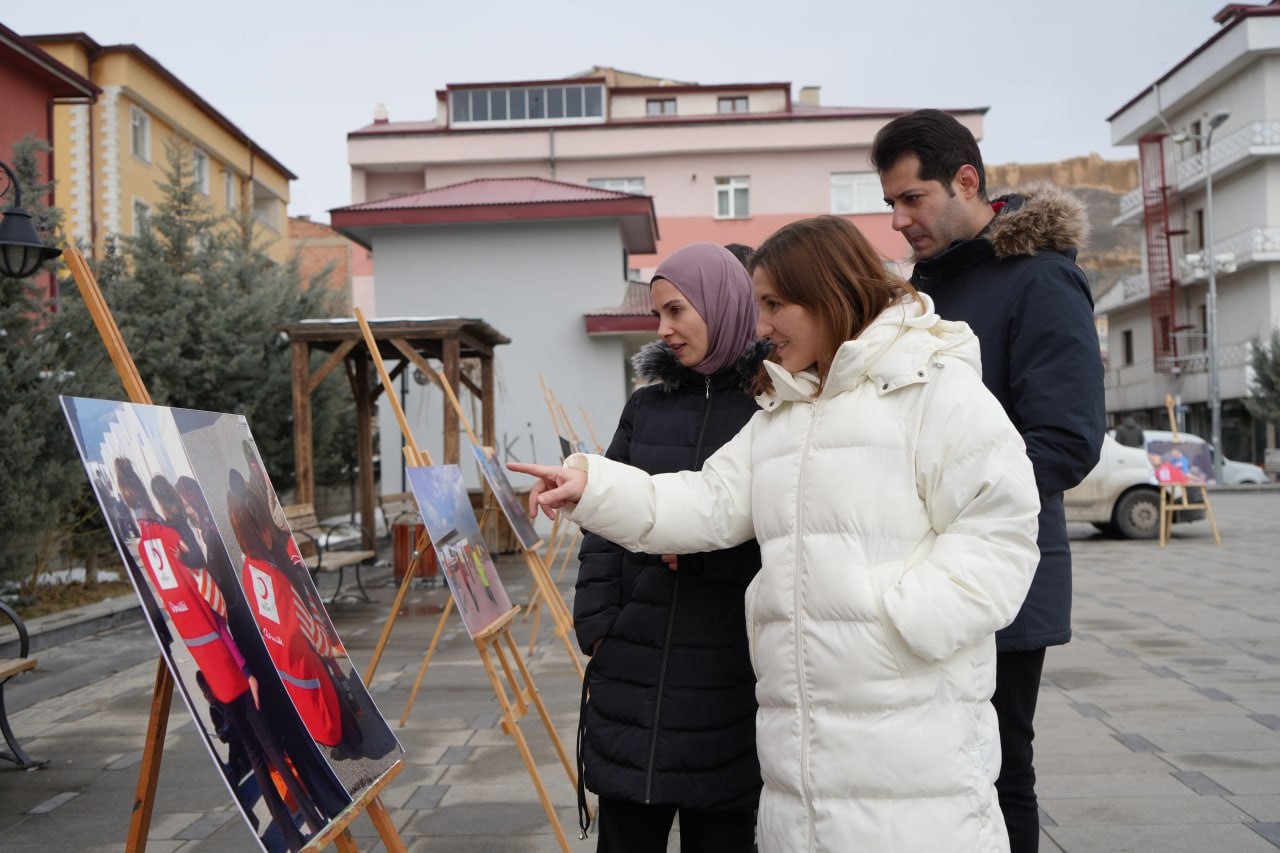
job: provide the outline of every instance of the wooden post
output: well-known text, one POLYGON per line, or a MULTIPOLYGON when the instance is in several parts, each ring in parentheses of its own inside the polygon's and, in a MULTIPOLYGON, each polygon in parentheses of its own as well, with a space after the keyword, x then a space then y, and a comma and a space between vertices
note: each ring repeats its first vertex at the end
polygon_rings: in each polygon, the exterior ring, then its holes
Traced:
MULTIPOLYGON (((373 454, 373 439, 372 410, 368 360, 358 356, 355 360, 354 382, 356 386, 357 452, 359 457, 371 459, 373 454)), ((375 549, 376 518, 375 513, 375 483, 374 472, 371 465, 360 465, 357 491, 361 515, 362 547, 366 549, 375 549)), ((377 350, 373 354, 377 359, 377 350)))
POLYGON ((315 494, 313 460, 313 436, 311 395, 309 387, 310 381, 310 347, 307 342, 291 342, 294 431, 295 437, 295 503, 314 503, 315 494))
MULTIPOLYGON (((443 458, 444 464, 458 464, 460 460, 459 410, 452 400, 446 399, 444 405, 444 413, 443 458)), ((460 373, 460 342, 455 336, 444 340, 442 345, 443 355, 444 379, 450 387, 457 387, 460 373)))

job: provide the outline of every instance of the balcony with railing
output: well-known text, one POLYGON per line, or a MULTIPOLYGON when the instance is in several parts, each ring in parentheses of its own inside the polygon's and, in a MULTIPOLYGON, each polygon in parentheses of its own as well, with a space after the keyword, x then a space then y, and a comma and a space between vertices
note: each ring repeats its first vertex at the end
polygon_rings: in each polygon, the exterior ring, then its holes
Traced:
MULTIPOLYGON (((1252 158, 1280 155, 1280 121, 1257 121, 1246 125, 1229 134, 1215 139, 1212 148, 1213 171, 1215 176, 1233 171, 1252 158)), ((1185 193, 1204 183, 1206 151, 1202 150, 1180 157, 1178 146, 1174 146, 1167 173, 1172 176, 1171 194, 1185 193)), ((1125 224, 1141 216, 1143 208, 1141 187, 1121 196, 1119 203, 1119 214, 1113 221, 1113 225, 1125 224)))

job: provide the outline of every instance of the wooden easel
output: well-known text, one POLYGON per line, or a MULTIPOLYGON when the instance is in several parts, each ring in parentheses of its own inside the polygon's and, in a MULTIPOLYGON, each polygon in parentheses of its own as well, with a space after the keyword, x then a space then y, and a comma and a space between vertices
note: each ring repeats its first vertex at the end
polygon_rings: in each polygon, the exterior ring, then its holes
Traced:
MULTIPOLYGON (((535 552, 521 546, 535 586, 535 597, 543 597, 549 601, 555 624, 555 632, 561 639, 581 679, 585 671, 571 640, 572 616, 563 598, 550 580, 550 574, 535 552)), ((431 465, 430 455, 418 448, 385 366, 377 355, 377 344, 362 312, 357 308, 355 313, 367 346, 371 353, 386 395, 402 432, 405 443, 404 454, 410 465, 431 465)), ((414 559, 406 573, 383 628, 365 677, 366 684, 370 684, 416 570, 418 556, 431 546, 424 532, 419 538, 414 559)), ((401 353, 411 358, 417 367, 443 390, 454 408, 472 444, 482 446, 472 430, 467 417, 448 381, 415 351, 402 349, 401 353)), ((405 723, 427 668, 434 654, 446 622, 455 606, 451 595, 441 612, 437 626, 424 658, 400 721, 401 727, 405 723)), ((486 484, 486 517, 489 513, 490 497, 486 484)))
MULTIPOLYGON (((543 560, 549 571, 559 560, 560 568, 556 578, 556 583, 561 582, 581 534, 580 528, 568 521, 561 530, 562 514, 558 513, 553 523, 549 546, 543 560)), ((564 407, 559 402, 540 373, 539 378, 557 438, 567 437, 571 447, 576 447, 580 442, 564 407)), ((530 605, 535 607, 538 602, 534 600, 530 605)), ((537 611, 535 611, 535 628, 537 623, 537 611)))
MULTIPOLYGON (((155 795, 174 684, 173 678, 162 656, 159 662, 151 706, 147 733, 133 805, 126 848, 129 852, 145 850, 154 807, 155 795)), ((136 404, 153 405, 152 401, 90 268, 78 248, 66 247, 64 256, 104 344, 131 401, 136 404)), ((351 822, 362 813, 367 811, 388 851, 405 851, 406 847, 377 795, 404 765, 398 759, 381 779, 364 792, 307 843, 304 850, 319 850, 333 843, 344 853, 351 853, 358 849, 348 829, 351 822)))
MULTIPOLYGON (((514 607, 473 638, 496 698, 503 710, 501 729, 515 741, 562 851, 569 851, 568 841, 519 725, 532 703, 537 710, 572 786, 577 788, 577 776, 510 631, 510 625, 520 608, 514 607), (505 686, 494 664, 495 656, 505 678, 505 686)), ((355 314, 405 441, 404 456, 412 466, 431 465, 430 455, 418 448, 399 400, 381 359, 371 331, 361 311, 357 307, 355 314)), ((419 556, 415 555, 399 591, 379 641, 367 676, 371 679, 415 570, 419 556)), ((453 597, 450 593, 399 724, 404 725, 447 618, 453 609, 453 597)), ((448 383, 424 361, 419 366, 445 390, 456 408, 470 438, 478 443, 448 383)), ((419 553, 431 545, 424 533, 419 539, 419 553)), ((530 565, 536 585, 541 583, 538 573, 530 565)), ((582 678, 582 670, 575 653, 573 657, 582 678)), ((563 602, 556 590, 554 597, 563 602)))
MULTIPOLYGON (((1221 546, 1221 539, 1212 507, 1209 500, 1207 485, 1199 485, 1200 501, 1190 501, 1188 484, 1170 483, 1160 483, 1160 517, 1159 540, 1161 548, 1165 547, 1170 539, 1174 514, 1180 511, 1202 509, 1206 512, 1216 545, 1221 546)), ((1179 440, 1174 401, 1172 395, 1166 395, 1166 407, 1170 422, 1170 429, 1173 443, 1177 444, 1179 440)))

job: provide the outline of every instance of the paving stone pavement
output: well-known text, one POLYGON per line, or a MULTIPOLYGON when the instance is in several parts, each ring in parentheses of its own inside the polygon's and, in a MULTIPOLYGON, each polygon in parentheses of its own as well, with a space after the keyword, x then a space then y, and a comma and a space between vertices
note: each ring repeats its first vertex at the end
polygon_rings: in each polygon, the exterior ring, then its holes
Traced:
MULTIPOLYGON (((1076 581, 1073 643, 1049 650, 1038 712, 1037 752, 1043 851, 1273 851, 1280 846, 1280 555, 1280 490, 1212 493, 1224 544, 1215 547, 1207 522, 1177 526, 1170 546, 1106 538, 1086 525, 1071 525, 1076 581)), ((444 601, 442 588, 412 589, 370 689, 405 748, 404 767, 380 797, 405 843, 411 851, 555 851, 559 848, 514 743, 498 726, 499 709, 474 646, 453 616, 403 728, 397 725, 444 601)), ((0 849, 7 851, 113 851, 123 849, 158 659, 152 638, 140 621, 40 650, 40 666, 7 686, 11 722, 30 754, 51 761, 44 769, 23 773, 0 763, 0 849)), ((242 851, 256 848, 178 700, 174 700, 147 849, 153 851, 242 851)), ((566 649, 543 619, 529 666, 564 747, 572 757, 580 686, 566 649)), ((374 603, 341 602, 330 609, 358 670, 365 671, 396 590, 388 567, 366 573, 374 603)), ((596 840, 578 841, 574 791, 535 711, 520 724, 574 851, 593 851, 596 840)), ((497 567, 515 602, 527 600, 529 586, 522 558, 504 555, 497 567)), ((372 823, 362 815, 350 825, 360 850, 383 850, 372 823)), ((527 655, 531 624, 518 619, 513 632, 527 655)), ((559 585, 568 597, 572 591, 572 567, 559 585)))

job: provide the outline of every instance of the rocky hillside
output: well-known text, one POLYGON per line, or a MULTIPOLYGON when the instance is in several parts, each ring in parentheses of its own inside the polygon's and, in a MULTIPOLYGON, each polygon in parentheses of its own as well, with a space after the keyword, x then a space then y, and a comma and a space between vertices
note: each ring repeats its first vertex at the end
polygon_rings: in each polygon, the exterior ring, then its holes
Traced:
POLYGON ((1141 221, 1135 221, 1116 228, 1110 223, 1119 214, 1119 198, 1138 186, 1138 160, 1107 161, 1095 153, 1059 162, 1026 164, 1018 163, 986 166, 988 189, 991 196, 1037 181, 1047 181, 1072 191, 1087 207, 1091 230, 1088 246, 1079 256, 1079 263, 1089 277, 1096 298, 1118 281, 1141 270, 1141 221))

